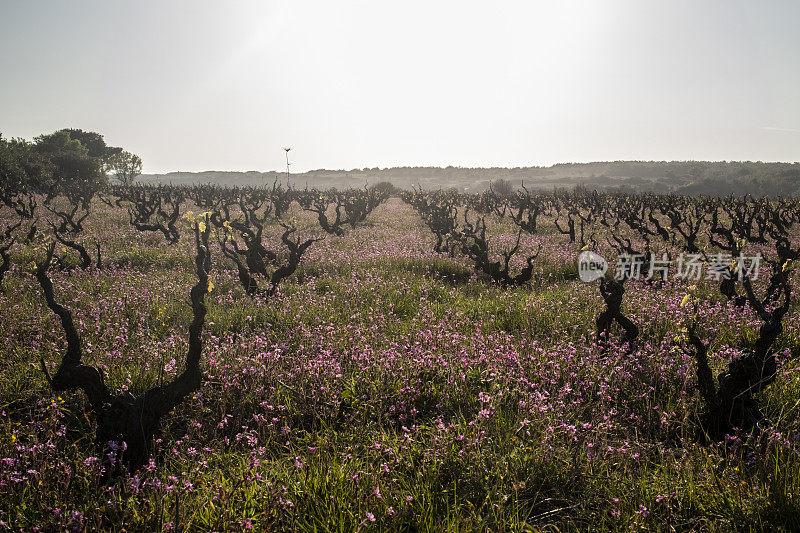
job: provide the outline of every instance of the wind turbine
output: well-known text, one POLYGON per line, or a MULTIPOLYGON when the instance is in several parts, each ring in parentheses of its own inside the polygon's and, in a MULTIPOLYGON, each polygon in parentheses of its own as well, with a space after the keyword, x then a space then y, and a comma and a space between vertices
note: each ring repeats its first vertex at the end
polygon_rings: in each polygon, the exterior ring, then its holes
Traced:
POLYGON ((285 152, 286 156, 286 167, 287 187, 289 184, 289 172, 290 162, 289 164, 288 154, 291 149, 291 147, 284 147, 285 152))

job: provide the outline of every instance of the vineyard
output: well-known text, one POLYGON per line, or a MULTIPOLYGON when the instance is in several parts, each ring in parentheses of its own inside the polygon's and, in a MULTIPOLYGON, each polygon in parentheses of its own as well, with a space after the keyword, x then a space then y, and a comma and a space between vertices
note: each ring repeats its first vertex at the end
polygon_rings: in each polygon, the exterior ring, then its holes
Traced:
POLYGON ((341 191, 291 188, 277 182, 267 187, 133 185, 42 190, 3 189, 0 198, 0 528, 17 531, 397 530, 418 531, 683 529, 710 530, 800 528, 800 382, 795 374, 800 347, 796 265, 800 257, 800 201, 795 199, 604 193, 587 190, 457 192, 397 189, 387 184, 341 191), (607 262, 608 270, 584 282, 577 258, 587 251, 607 262))

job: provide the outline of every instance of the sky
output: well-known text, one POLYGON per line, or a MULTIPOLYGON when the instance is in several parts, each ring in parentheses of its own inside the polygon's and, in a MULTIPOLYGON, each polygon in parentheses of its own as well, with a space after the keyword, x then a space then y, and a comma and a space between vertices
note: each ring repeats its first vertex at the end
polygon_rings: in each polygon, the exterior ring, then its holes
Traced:
POLYGON ((145 173, 215 170, 284 170, 284 147, 291 147, 292 171, 410 166, 512 167, 609 160, 705 160, 800 161, 800 1, 677 0, 421 1, 168 1, 0 0, 0 134, 25 139, 67 127, 101 132, 108 142, 142 156, 145 173))

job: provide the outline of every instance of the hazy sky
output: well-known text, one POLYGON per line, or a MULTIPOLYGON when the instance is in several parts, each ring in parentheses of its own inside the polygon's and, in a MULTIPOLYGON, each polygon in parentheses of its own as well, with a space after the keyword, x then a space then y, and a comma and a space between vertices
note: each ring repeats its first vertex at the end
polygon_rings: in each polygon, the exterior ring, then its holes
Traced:
POLYGON ((800 1, 615 0, 490 2, 444 1, 184 1, 0 1, 0 131, 4 136, 28 138, 68 126, 97 131, 111 144, 122 146, 144 158, 145 172, 282 169, 284 162, 283 146, 292 146, 293 169, 384 167, 397 165, 522 166, 559 162, 628 159, 675 159, 800 161, 800 1))

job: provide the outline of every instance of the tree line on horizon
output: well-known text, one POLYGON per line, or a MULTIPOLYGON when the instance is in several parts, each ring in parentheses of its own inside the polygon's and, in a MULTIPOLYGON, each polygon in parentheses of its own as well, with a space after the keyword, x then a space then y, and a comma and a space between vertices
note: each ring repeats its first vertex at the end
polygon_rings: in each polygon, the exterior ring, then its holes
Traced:
POLYGON ((420 188, 429 190, 454 188, 460 192, 484 192, 492 186, 553 190, 578 186, 605 192, 644 192, 715 196, 742 195, 786 197, 800 195, 800 163, 748 161, 623 161, 555 164, 551 166, 470 168, 454 166, 440 167, 380 167, 345 170, 318 169, 290 175, 288 181, 283 171, 257 172, 210 171, 202 172, 173 172, 165 174, 142 174, 142 161, 140 157, 121 148, 107 145, 102 134, 68 127, 30 140, 6 139, 0 133, 0 186, 7 192, 24 188, 51 195, 61 187, 90 187, 99 190, 109 185, 112 179, 120 185, 130 185, 137 181, 145 183, 258 186, 281 180, 295 188, 344 189, 386 182, 402 189, 420 188))
MULTIPOLYGON (((509 181, 515 188, 552 189, 580 186, 604 192, 644 192, 718 196, 750 194, 754 196, 794 196, 800 193, 800 163, 761 162, 661 161, 617 161, 588 163, 562 163, 547 167, 485 168, 447 167, 402 167, 337 170, 318 169, 290 175, 289 183, 294 187, 349 188, 386 182, 403 189, 421 188, 429 190, 455 188, 460 192, 482 192, 502 180, 509 181)), ((178 184, 260 185, 278 180, 285 181, 285 171, 252 172, 227 171, 173 172, 162 174, 143 174, 140 180, 151 183, 178 184)))

